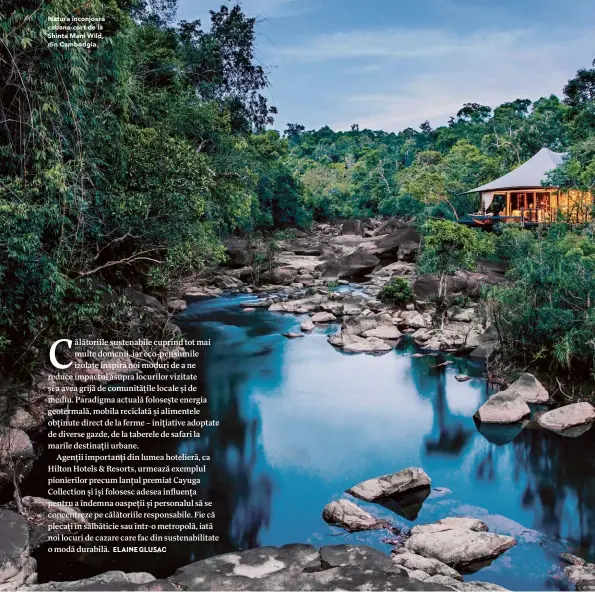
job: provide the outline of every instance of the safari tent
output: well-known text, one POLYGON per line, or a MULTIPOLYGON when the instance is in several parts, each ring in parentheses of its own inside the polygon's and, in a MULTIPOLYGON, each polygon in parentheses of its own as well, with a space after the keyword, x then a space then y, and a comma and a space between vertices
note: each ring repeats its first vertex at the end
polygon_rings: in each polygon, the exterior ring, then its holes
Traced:
POLYGON ((533 225, 555 221, 562 215, 569 222, 578 223, 587 221, 590 217, 593 200, 591 193, 577 190, 562 190, 558 187, 544 185, 547 180, 547 173, 560 165, 567 153, 554 152, 546 148, 543 148, 530 159, 510 172, 490 182, 466 192, 467 193, 479 192, 481 196, 482 212, 469 216, 475 225, 492 224, 496 222, 519 222, 523 224, 533 225))

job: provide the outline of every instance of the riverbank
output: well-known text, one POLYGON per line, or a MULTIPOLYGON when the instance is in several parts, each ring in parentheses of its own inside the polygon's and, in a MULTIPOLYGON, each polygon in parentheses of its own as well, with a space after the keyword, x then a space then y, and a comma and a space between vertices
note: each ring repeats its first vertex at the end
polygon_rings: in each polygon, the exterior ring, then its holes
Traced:
MULTIPOLYGON (((224 294, 237 290, 239 296, 244 292, 239 301, 232 296, 206 300, 204 296, 190 297, 186 300, 188 308, 178 317, 178 321, 183 328, 184 333, 191 331, 194 322, 197 327, 211 325, 218 317, 210 318, 208 311, 205 317, 203 311, 220 306, 225 308, 224 323, 231 328, 244 326, 253 328, 249 338, 237 336, 235 343, 245 343, 247 347, 252 347, 255 342, 254 336, 260 334, 262 330, 268 335, 280 338, 270 344, 265 340, 253 354, 239 353, 235 355, 251 360, 250 366, 265 356, 278 356, 287 351, 301 352, 305 356, 310 349, 315 356, 326 360, 327 354, 333 356, 327 360, 350 360, 350 365, 358 368, 362 378, 366 384, 362 383, 360 392, 367 392, 371 383, 376 390, 391 380, 389 374, 382 374, 381 368, 388 370, 395 355, 404 358, 403 345, 414 340, 415 331, 406 331, 414 327, 398 326, 403 313, 414 312, 423 316, 429 311, 407 310, 407 306, 398 309, 385 305, 367 291, 375 290, 376 286, 363 276, 358 284, 349 284, 347 279, 334 280, 323 277, 321 272, 320 277, 306 278, 299 278, 306 281, 312 281, 312 285, 293 286, 289 285, 267 287, 271 292, 260 292, 265 286, 242 286, 227 290, 224 294), (350 333, 342 331, 345 325, 361 328, 365 326, 360 335, 353 334, 366 340, 374 338, 384 342, 402 342, 389 344, 380 361, 374 356, 344 356, 340 354, 345 348, 336 349, 327 344, 337 338, 343 339, 350 333), (395 335, 394 330, 403 334, 396 339, 386 339, 386 333, 389 329, 394 332, 388 337, 395 335), (325 321, 320 322, 316 315, 321 313, 334 315, 335 321, 327 316, 325 321), (300 325, 309 320, 314 327, 310 330, 302 331, 300 325), (354 361, 360 358, 367 358, 370 363, 360 364, 354 361), (377 335, 384 335, 384 338, 372 335, 362 335, 368 331, 375 331, 377 335), (309 337, 304 339, 286 337, 303 334, 309 337), (266 303, 266 306, 252 306, 255 301, 266 303), (287 312, 284 307, 295 308, 294 312, 287 312), (349 313, 352 307, 356 314, 345 314, 346 308, 349 313), (282 293, 286 288, 292 288, 291 293, 282 293), (282 306, 282 310, 275 310, 275 305, 282 306), (380 305, 384 306, 379 311, 373 310, 380 305), (324 310, 323 306, 335 309, 324 310), (372 321, 376 322, 375 326, 369 325, 372 321)), ((457 352, 426 350, 414 348, 408 355, 419 381, 422 385, 426 375, 439 382, 445 379, 463 385, 474 384, 482 372, 477 375, 462 366, 457 368, 456 374, 452 371, 459 364, 452 354, 457 352), (471 381, 461 383, 456 376, 471 376, 471 381)), ((462 432, 459 424, 447 428, 437 425, 435 437, 436 441, 427 443, 425 449, 443 451, 457 448, 469 440, 468 425, 462 432)), ((342 365, 333 370, 321 384, 338 389, 344 394, 347 383, 341 383, 341 377, 347 370, 347 366, 342 365)), ((321 415, 328 417, 335 415, 340 418, 347 412, 346 401, 335 401, 334 411, 328 410, 321 415)), ((387 413, 392 404, 389 399, 373 404, 379 413, 387 413)), ((377 430, 387 439, 394 428, 389 425, 384 425, 377 430)), ((380 442, 376 442, 372 445, 366 444, 365 449, 378 455, 380 442)), ((522 438, 530 433, 526 430, 514 434, 506 441, 511 442, 516 437, 522 438)), ((224 335, 217 335, 224 351, 229 346, 224 335)), ((140 295, 136 295, 137 301, 151 304, 154 309, 157 305, 140 295)), ((407 421, 417 426, 419 409, 407 421)), ((271 364, 270 372, 277 373, 283 365, 279 363, 271 364)), ((313 388, 313 383, 308 386, 302 377, 300 386, 307 391, 313 388)), ((497 446, 503 446, 503 441, 486 432, 485 438, 489 437, 498 442, 497 446)), ((401 466, 408 466, 402 464, 395 466, 394 456, 387 465, 392 470, 401 466)), ((469 414, 471 414, 479 408, 481 402, 477 400, 469 414)), ((367 470, 372 471, 373 462, 369 458, 366 463, 367 470)), ((347 479, 347 467, 342 466, 342 479, 347 479)), ((291 433, 285 433, 283 438, 292 443, 291 433)), ((319 516, 323 504, 312 511, 319 516)), ((165 319, 169 317, 169 313, 161 312, 160 318, 165 319)), ((276 442, 275 449, 283 448, 281 440, 276 442)), ((435 414, 439 418, 440 408, 436 403, 435 414)), ((316 464, 316 460, 311 453, 309 463, 316 464)), ((297 368, 296 361, 289 363, 289 368, 297 368)), ((239 364, 238 359, 229 360, 229 364, 239 364)), ((441 486, 445 482, 443 475, 437 483, 441 486)), ((405 442, 395 442, 396 446, 404 447, 405 442)), ((552 451, 559 445, 552 440, 552 451)), ((398 381, 408 374, 400 372, 398 381)), ((397 415, 399 425, 403 422, 403 418, 397 415)), ((378 426, 378 416, 371 423, 378 426)), ((333 495, 342 490, 335 487, 333 495)), ((312 422, 312 414, 308 412, 309 421, 312 422)), ((435 517, 444 518, 444 512, 435 517)), ((362 343, 355 339, 349 343, 362 343)), ((421 449, 423 445, 419 443, 415 446, 421 449)), ((321 270, 313 269, 314 275, 321 270)), ((258 366, 249 370, 254 373, 258 366)), ((502 474, 509 474, 502 468, 502 474)), ((327 444, 320 449, 329 448, 327 444)), ((445 392, 441 396, 444 402, 445 392)), ((292 537, 288 540, 300 540, 292 537)), ((325 391, 321 396, 328 396, 325 391)), ((326 470, 333 469, 330 465, 326 470)), ((356 378, 351 376, 352 381, 356 378)))

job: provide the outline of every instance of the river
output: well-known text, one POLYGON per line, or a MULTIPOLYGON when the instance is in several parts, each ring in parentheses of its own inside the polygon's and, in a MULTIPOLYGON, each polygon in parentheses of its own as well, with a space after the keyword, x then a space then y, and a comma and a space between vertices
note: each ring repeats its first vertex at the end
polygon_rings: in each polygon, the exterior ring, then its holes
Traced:
MULTIPOLYGON (((221 427, 203 439, 149 444, 156 450, 209 453, 212 460, 198 495, 213 500, 217 512, 216 531, 222 535, 219 545, 178 546, 165 555, 130 555, 56 559, 41 548, 36 553, 41 581, 86 577, 110 569, 151 572, 158 577, 171 575, 177 567, 213 554, 249 547, 300 542, 315 544, 368 544, 389 553, 386 531, 350 534, 326 524, 321 516, 324 505, 345 495, 341 492, 361 481, 412 466, 422 467, 431 478, 433 491, 413 521, 403 518, 378 505, 357 501, 368 511, 405 528, 450 516, 472 515, 487 522, 491 531, 516 536, 518 545, 481 570, 464 578, 494 582, 512 590, 568 589, 560 571, 559 553, 570 549, 591 560, 595 558, 595 469, 592 453, 593 433, 572 441, 548 434, 529 425, 522 431, 496 427, 481 434, 471 416, 490 393, 481 365, 453 356, 412 357, 417 348, 406 340, 394 351, 382 356, 342 354, 327 343, 327 335, 339 329, 336 324, 317 329, 305 338, 290 340, 280 334, 299 330, 300 317, 257 310, 247 313, 238 305, 253 296, 240 295, 195 302, 177 320, 188 339, 211 339, 212 345, 200 351, 198 394, 208 397, 210 417, 221 420, 221 427), (468 374, 472 380, 458 383, 455 374, 468 374), (453 365, 435 367, 448 359, 453 365)), ((44 495, 39 470, 29 493, 44 495)))

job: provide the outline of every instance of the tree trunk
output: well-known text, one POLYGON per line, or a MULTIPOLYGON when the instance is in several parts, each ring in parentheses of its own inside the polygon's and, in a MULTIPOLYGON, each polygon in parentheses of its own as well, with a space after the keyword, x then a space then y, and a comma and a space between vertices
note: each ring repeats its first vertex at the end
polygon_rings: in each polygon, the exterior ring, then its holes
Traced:
POLYGON ((438 293, 436 313, 436 317, 435 321, 437 326, 440 330, 444 329, 445 318, 446 312, 446 296, 447 278, 447 274, 443 273, 439 273, 438 289, 438 293))

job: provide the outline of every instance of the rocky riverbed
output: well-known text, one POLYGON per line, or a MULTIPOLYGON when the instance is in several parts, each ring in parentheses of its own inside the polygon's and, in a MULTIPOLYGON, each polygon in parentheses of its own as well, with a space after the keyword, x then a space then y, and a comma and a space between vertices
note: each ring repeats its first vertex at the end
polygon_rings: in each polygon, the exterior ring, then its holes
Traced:
POLYGON ((446 292, 449 307, 446 313, 444 327, 436 328, 433 322, 439 280, 433 274, 418 274, 415 261, 420 245, 420 236, 415 230, 399 220, 377 221, 364 225, 358 221, 347 221, 341 225, 317 224, 309 235, 302 233, 294 239, 279 240, 275 244, 277 255, 266 271, 259 272, 257 285, 249 240, 234 238, 226 242, 228 263, 214 278, 186 283, 179 288, 179 296, 168 301, 171 311, 184 311, 188 301, 220 295, 226 290, 237 293, 256 293, 257 299, 242 303, 247 311, 264 307, 274 312, 311 315, 302 325, 302 331, 309 332, 317 325, 344 320, 341 333, 329 339, 330 344, 351 353, 385 353, 391 350, 403 334, 410 334, 416 343, 428 351, 468 352, 478 358, 485 358, 497 347, 496 336, 485 324, 477 313, 477 299, 482 285, 502 282, 505 267, 493 262, 480 262, 480 273, 460 272, 448 278, 446 292), (412 284, 413 300, 401 309, 377 299, 383 287, 394 277, 404 277, 412 284), (355 285, 356 289, 336 289, 350 282, 355 285))
MULTIPOLYGON (((181 332, 171 321, 171 314, 182 312, 199 300, 237 293, 247 295, 238 305, 238 313, 248 318, 266 309, 272 314, 297 320, 298 326, 282 332, 286 340, 298 339, 306 345, 324 333, 329 345, 344 353, 384 355, 394 352, 405 338, 412 340, 418 348, 411 357, 433 359, 438 354, 467 353, 482 360, 497 347, 495 337, 476 312, 480 284, 502 281, 502 271, 485 265, 481 273, 452 275, 448 283, 449 307, 444 328, 436 330, 432 321, 437 284, 435 276, 417 274, 414 262, 420 239, 412 229, 391 221, 388 225, 318 225, 311 236, 280 241, 276 265, 254 283, 253 270, 248 264, 249 245, 236 238, 228 243, 229 264, 213 277, 185 282, 164 307, 158 300, 131 288, 125 293, 134 306, 130 329, 134 333, 135 317, 148 317, 164 327, 164 334, 174 337, 181 332), (400 308, 378 299, 381 288, 395 275, 409 278, 415 296, 409 304, 400 308)), ((493 533, 478 515, 469 518, 459 515, 397 531, 386 515, 377 516, 357 500, 376 504, 414 520, 430 491, 430 477, 412 466, 405 480, 399 472, 357 484, 324 509, 324 520, 349 532, 374 532, 395 541, 391 555, 365 546, 349 545, 313 547, 306 545, 261 548, 199 561, 161 580, 143 572, 109 572, 83 581, 35 584, 36 570, 30 549, 44 542, 45 525, 55 519, 56 510, 51 501, 27 495, 23 501, 25 520, 8 508, 1 512, 0 539, 7 542, 0 550, 0 590, 28 587, 35 589, 214 589, 294 589, 298 587, 328 589, 387 589, 387 585, 402 589, 503 589, 493 584, 461 581, 466 568, 504 553, 517 539, 511 534, 493 533), (368 567, 372 561, 383 578, 370 578, 368 567), (417 484, 408 488, 408 480, 417 484)), ((475 411, 480 432, 499 446, 517 437, 520 432, 538 429, 574 439, 588 432, 595 418, 592 406, 584 402, 549 410, 550 395, 534 376, 525 373, 505 390, 491 397, 475 411)), ((33 384, 11 416, 10 425, 0 435, 6 443, 0 449, 18 459, 33 459, 36 453, 36 438, 48 412, 49 372, 35 374, 33 384)), ((578 589, 592 589, 595 567, 572 554, 573 560, 565 570, 562 587, 574 582, 578 589)), ((127 361, 124 379, 137 371, 137 353, 116 357, 127 361)), ((109 359, 102 350, 96 357, 108 375, 109 359)), ((432 364, 436 372, 453 362, 442 357, 432 364)), ((459 383, 471 379, 461 372, 454 377, 459 383)), ((75 508, 70 519, 80 520, 75 508)))

